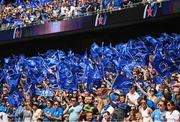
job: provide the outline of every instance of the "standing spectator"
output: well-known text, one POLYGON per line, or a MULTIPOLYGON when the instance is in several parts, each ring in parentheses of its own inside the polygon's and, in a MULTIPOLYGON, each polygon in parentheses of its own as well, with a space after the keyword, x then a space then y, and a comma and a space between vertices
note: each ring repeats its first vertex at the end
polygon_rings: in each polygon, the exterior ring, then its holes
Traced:
POLYGON ((146 98, 144 97, 143 97, 140 102, 140 106, 139 109, 140 113, 142 116, 142 118, 143 122, 152 122, 151 116, 152 110, 151 108, 147 106, 146 98))
POLYGON ((58 122, 56 121, 62 121, 63 114, 63 110, 60 106, 59 102, 57 101, 54 102, 54 108, 53 106, 54 110, 53 113, 53 117, 52 117, 54 121, 58 122))
POLYGON ((52 102, 48 100, 47 102, 47 106, 44 110, 44 119, 42 120, 47 121, 51 121, 52 119, 52 115, 54 111, 53 107, 52 106, 52 102))
POLYGON ((32 108, 30 102, 27 102, 26 100, 25 105, 25 110, 23 112, 23 121, 26 122, 31 122, 32 120, 33 113, 32 112, 32 108))
POLYGON ((33 105, 33 113, 32 120, 35 122, 37 122, 40 118, 41 120, 41 118, 43 111, 41 107, 39 107, 37 102, 34 102, 33 105))
POLYGON ((175 105, 173 101, 168 101, 167 103, 167 107, 168 111, 166 112, 165 121, 170 122, 179 122, 180 120, 180 115, 179 111, 176 110, 175 105))
POLYGON ((154 110, 151 116, 151 117, 154 122, 158 122, 162 121, 160 122, 164 121, 167 110, 166 112, 166 102, 161 100, 161 102, 160 100, 157 106, 158 106, 158 109, 154 110))
POLYGON ((172 100, 172 94, 170 89, 167 85, 164 89, 163 95, 165 100, 168 101, 172 100))
POLYGON ((128 106, 126 102, 125 104, 125 95, 120 95, 119 99, 120 101, 115 109, 115 110, 112 115, 112 121, 124 121, 126 117, 127 119, 128 115, 128 114, 130 110, 129 104, 128 106))
POLYGON ((78 121, 79 116, 83 106, 79 104, 78 103, 77 97, 71 97, 70 102, 72 106, 72 107, 69 108, 69 113, 68 111, 69 115, 69 121, 71 122, 78 121))
POLYGON ((78 98, 78 101, 79 105, 84 105, 84 97, 80 95, 78 98))
POLYGON ((140 84, 136 82, 137 87, 138 87, 143 94, 147 96, 147 98, 155 103, 158 103, 158 98, 156 97, 157 91, 155 88, 151 88, 148 93, 139 85, 140 84))
POLYGON ((25 105, 24 101, 22 101, 20 107, 19 105, 15 112, 16 121, 22 121, 23 117, 23 112, 25 108, 24 107, 24 103, 25 105))
POLYGON ((133 107, 138 105, 137 101, 140 96, 136 91, 134 86, 133 85, 130 89, 129 87, 129 91, 126 96, 126 104, 127 102, 129 106, 133 107))
POLYGON ((174 100, 177 110, 180 111, 180 88, 179 87, 175 87, 173 90, 173 94, 175 98, 175 100, 174 100))

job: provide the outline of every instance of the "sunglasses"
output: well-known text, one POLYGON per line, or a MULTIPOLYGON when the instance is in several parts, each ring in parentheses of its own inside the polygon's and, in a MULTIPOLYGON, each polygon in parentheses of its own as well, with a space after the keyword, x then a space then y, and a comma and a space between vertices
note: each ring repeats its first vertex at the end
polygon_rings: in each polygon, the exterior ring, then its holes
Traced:
POLYGON ((76 100, 71 100, 72 102, 76 102, 76 100))
POLYGON ((57 105, 59 104, 55 104, 53 105, 57 105))

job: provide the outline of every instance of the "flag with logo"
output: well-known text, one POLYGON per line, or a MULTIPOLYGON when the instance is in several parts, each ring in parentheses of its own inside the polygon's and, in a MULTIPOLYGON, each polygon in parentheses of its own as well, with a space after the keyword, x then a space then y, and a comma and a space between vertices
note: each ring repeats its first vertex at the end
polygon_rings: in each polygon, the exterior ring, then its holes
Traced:
POLYGON ((14 30, 13 39, 18 39, 22 37, 22 28, 16 27, 14 30))
POLYGON ((146 5, 144 10, 143 19, 150 17, 155 17, 157 12, 157 4, 154 2, 151 3, 146 5))
POLYGON ((95 22, 95 27, 100 26, 102 26, 106 24, 107 17, 106 13, 99 13, 101 14, 97 14, 95 22))

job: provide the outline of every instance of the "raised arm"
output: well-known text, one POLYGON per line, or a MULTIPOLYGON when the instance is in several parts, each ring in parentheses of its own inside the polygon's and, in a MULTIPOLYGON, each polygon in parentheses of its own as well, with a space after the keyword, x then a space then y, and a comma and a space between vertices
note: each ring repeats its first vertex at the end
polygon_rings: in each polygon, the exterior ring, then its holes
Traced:
POLYGON ((136 85, 144 95, 148 96, 148 93, 138 84, 140 83, 135 82, 136 85))

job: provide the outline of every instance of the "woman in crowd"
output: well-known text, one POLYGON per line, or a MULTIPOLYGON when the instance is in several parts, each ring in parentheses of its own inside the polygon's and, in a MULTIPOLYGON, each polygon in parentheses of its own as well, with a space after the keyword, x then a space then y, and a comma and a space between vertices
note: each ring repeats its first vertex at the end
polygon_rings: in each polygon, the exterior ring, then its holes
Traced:
POLYGON ((141 98, 140 102, 139 111, 142 117, 143 122, 152 122, 151 115, 152 111, 153 112, 151 108, 147 106, 147 102, 145 97, 141 98))
POLYGON ((54 120, 52 121, 59 122, 57 121, 62 121, 63 117, 63 110, 60 106, 59 102, 57 101, 55 101, 54 104, 53 108, 54 110, 52 115, 53 115, 52 119, 54 120))
POLYGON ((150 92, 147 92, 140 86, 138 82, 136 82, 136 84, 139 89, 143 94, 147 96, 147 98, 155 103, 159 103, 158 102, 159 99, 156 97, 157 91, 155 88, 152 88, 148 91, 150 92))
POLYGON ((165 117, 165 121, 170 122, 179 122, 180 120, 180 114, 178 110, 177 111, 175 105, 173 101, 168 101, 167 103, 167 107, 168 111, 166 113, 165 117))
POLYGON ((32 121, 33 111, 31 105, 31 103, 26 101, 25 104, 25 110, 23 112, 23 121, 26 122, 31 122, 32 121))

